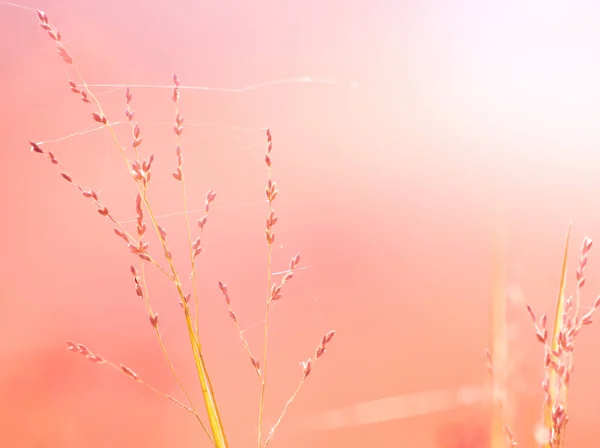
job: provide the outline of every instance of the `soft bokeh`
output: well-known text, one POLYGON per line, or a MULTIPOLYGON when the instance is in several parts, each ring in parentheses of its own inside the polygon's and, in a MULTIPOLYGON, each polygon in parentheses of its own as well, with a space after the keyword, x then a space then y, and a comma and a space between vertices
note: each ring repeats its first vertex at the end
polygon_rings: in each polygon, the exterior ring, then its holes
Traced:
MULTIPOLYGON (((440 391, 482 384, 486 377, 484 350, 489 344, 495 230, 506 234, 508 257, 507 287, 540 312, 553 310, 567 222, 574 220, 573 260, 584 234, 599 238, 600 95, 600 5, 590 1, 272 1, 86 2, 42 0, 21 6, 44 9, 62 33, 88 84, 133 85, 133 105, 145 139, 142 148, 157 157, 149 195, 185 272, 185 236, 180 189, 170 176, 175 166, 174 112, 169 89, 140 86, 169 84, 175 71, 185 85, 211 88, 182 90, 181 109, 186 118, 183 145, 193 223, 209 188, 218 194, 209 218, 199 270, 205 352, 232 447, 255 446, 259 383, 238 339, 216 284, 227 282, 238 317, 257 353, 266 285, 264 127, 272 128, 274 175, 280 189, 274 269, 283 270, 294 253, 301 251, 303 267, 272 314, 266 424, 271 426, 302 375, 298 362, 311 356, 323 333, 334 327, 338 332, 278 431, 273 447, 453 447, 449 440, 463 433, 474 438, 487 424, 484 408, 455 402, 438 412, 430 399, 416 399, 421 407, 412 411, 363 407, 361 403, 440 391), (335 409, 349 409, 347 419, 337 423, 326 419, 335 409)), ((45 158, 29 151, 27 140, 44 141, 81 184, 101 191, 101 199, 123 221, 135 219, 133 187, 118 151, 106 131, 88 132, 91 108, 69 92, 66 69, 32 11, 0 2, 0 137, 0 194, 2 243, 0 301, 0 445, 4 447, 208 447, 194 419, 171 403, 105 366, 97 366, 66 350, 65 339, 77 341, 116 363, 124 363, 162 391, 181 396, 165 365, 141 301, 135 296, 128 266, 135 261, 110 227, 45 158)), ((600 329, 593 324, 578 340, 567 446, 591 446, 600 439, 594 411, 600 398, 598 344, 600 329)), ((514 357, 521 382, 515 431, 524 446, 532 446, 534 425, 539 416, 542 349, 535 341, 522 302, 516 302, 508 313, 517 330, 514 357)), ((199 399, 179 306, 172 288, 151 269, 151 296, 176 367, 199 399)), ((110 119, 124 121, 124 89, 96 87, 110 119)), ((600 288, 600 259, 592 249, 585 291, 590 304, 600 288)), ((130 142, 127 125, 115 126, 124 143, 130 142)))

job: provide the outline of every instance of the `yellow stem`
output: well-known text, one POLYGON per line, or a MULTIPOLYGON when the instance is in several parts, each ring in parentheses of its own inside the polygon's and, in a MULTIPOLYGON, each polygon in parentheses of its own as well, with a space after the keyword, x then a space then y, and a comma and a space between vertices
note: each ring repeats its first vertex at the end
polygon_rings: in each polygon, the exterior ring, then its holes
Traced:
MULTIPOLYGON (((194 357, 196 368, 200 382, 208 416, 216 448, 227 448, 228 446, 220 416, 217 406, 212 387, 201 351, 201 344, 194 330, 188 307, 185 298, 175 267, 171 258, 169 256, 168 260, 172 275, 172 279, 175 284, 184 307, 186 325, 194 357)), ((157 222, 154 214, 139 182, 136 182, 138 189, 143 196, 144 204, 148 212, 156 232, 159 236, 163 250, 167 251, 166 242, 160 235, 157 222)), ((105 116, 100 103, 90 90, 74 63, 73 66, 83 85, 98 108, 98 112, 103 116, 105 116)), ((110 132, 112 137, 123 156, 128 169, 132 169, 127 158, 123 147, 120 144, 113 128, 107 121, 106 125, 110 132)))
POLYGON ((268 289, 265 313, 264 338, 263 363, 262 370, 261 387, 259 407, 258 436, 258 448, 262 447, 261 446, 263 421, 264 411, 265 393, 267 366, 268 331, 269 314, 270 308, 270 299, 272 279, 271 267, 272 251, 272 245, 269 243, 268 252, 268 289))
MULTIPOLYGON (((559 346, 558 336, 562 328, 565 303, 565 293, 567 269, 567 264, 571 224, 569 224, 564 252, 559 290, 557 301, 554 325, 551 346, 552 351, 557 351, 559 346)), ((548 431, 552 431, 553 424, 552 421, 552 414, 553 408, 556 404, 559 397, 557 393, 558 389, 558 375, 554 369, 548 368, 549 382, 550 403, 544 403, 544 426, 548 431)), ((552 448, 550 442, 543 444, 543 448, 552 448)), ((558 359, 550 352, 551 359, 558 363, 558 359)), ((562 434, 558 446, 562 447, 562 434)), ((562 392, 566 395, 566 390, 562 392)))

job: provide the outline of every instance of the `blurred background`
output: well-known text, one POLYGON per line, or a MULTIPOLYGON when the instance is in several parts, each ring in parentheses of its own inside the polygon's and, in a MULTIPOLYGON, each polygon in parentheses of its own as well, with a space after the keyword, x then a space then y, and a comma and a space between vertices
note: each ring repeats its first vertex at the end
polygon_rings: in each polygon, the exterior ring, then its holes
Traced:
MULTIPOLYGON (((193 417, 106 366, 97 366, 66 350, 65 339, 81 343, 113 362, 125 364, 165 393, 181 396, 162 358, 142 303, 135 294, 129 266, 135 260, 111 228, 44 157, 29 152, 28 140, 44 142, 79 183, 96 191, 117 218, 134 226, 134 188, 111 137, 90 119, 91 108, 69 91, 68 79, 74 79, 30 8, 44 9, 62 34, 83 75, 101 101, 124 145, 131 139, 124 115, 124 88, 107 86, 132 85, 133 105, 144 139, 142 151, 156 155, 149 195, 186 276, 186 238, 180 189, 171 176, 176 164, 170 84, 173 71, 182 79, 181 112, 187 119, 182 142, 192 222, 200 218, 206 192, 213 188, 218 195, 208 220, 199 269, 205 354, 232 447, 255 446, 259 385, 216 285, 219 279, 228 284, 234 308, 253 348, 259 354, 266 282, 264 127, 273 132, 273 170, 280 190, 274 270, 284 270, 295 252, 302 253, 302 267, 272 314, 266 426, 272 425, 302 376, 299 362, 311 356, 325 331, 338 330, 276 434, 273 447, 480 447, 490 428, 481 390, 487 378, 484 349, 491 346, 493 294, 507 299, 507 328, 513 372, 514 431, 522 446, 531 446, 541 407, 542 347, 536 342, 524 304, 529 303, 538 314, 554 310, 568 221, 573 221, 572 262, 584 236, 599 237, 600 63, 600 5, 591 1, 283 1, 78 2, 69 0, 41 0, 13 6, 0 1, 0 98, 0 197, 2 242, 0 300, 0 445, 4 447, 196 447, 209 445, 193 417)), ((594 324, 579 336, 572 387, 567 447, 600 441, 594 411, 600 395, 597 347, 600 331, 594 324)), ((196 399, 200 399, 179 307, 172 287, 154 270, 149 271, 151 298, 175 366, 196 399)), ((590 305, 600 289, 600 258, 592 248, 584 299, 590 305)))

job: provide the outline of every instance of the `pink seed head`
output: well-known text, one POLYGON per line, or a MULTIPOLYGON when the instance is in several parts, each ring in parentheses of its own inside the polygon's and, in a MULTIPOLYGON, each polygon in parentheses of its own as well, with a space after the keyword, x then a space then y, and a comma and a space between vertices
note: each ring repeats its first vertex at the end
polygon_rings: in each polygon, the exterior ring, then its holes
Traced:
POLYGON ((317 358, 319 358, 325 351, 325 347, 323 346, 319 346, 316 351, 315 356, 317 358))
POLYGON ((121 364, 120 366, 122 371, 127 375, 132 378, 132 379, 137 380, 139 379, 136 373, 131 369, 126 366, 121 364))
POLYGON ((115 233, 115 234, 123 239, 128 242, 129 242, 129 239, 125 233, 119 229, 115 228, 113 229, 115 233))
POLYGON ((303 361, 301 362, 301 366, 303 371, 304 377, 305 378, 310 374, 312 367, 312 360, 310 357, 307 361, 303 361))
POLYGON ((199 237, 197 237, 194 241, 192 245, 192 249, 196 250, 200 247, 201 243, 201 238, 199 237))
POLYGON ((85 91, 81 91, 81 94, 82 98, 81 98, 84 103, 86 103, 90 104, 91 102, 88 97, 87 93, 85 91))
POLYGON ((206 199, 207 203, 209 203, 213 202, 216 197, 216 193, 214 190, 210 190, 207 194, 206 199))
POLYGON ((207 217, 206 215, 199 219, 198 222, 198 226, 202 229, 203 229, 207 221, 207 217))
POLYGON ((80 353, 84 355, 92 354, 91 353, 91 352, 87 347, 82 344, 77 344, 77 348, 80 353))
POLYGON ((160 235, 162 239, 162 240, 166 240, 167 236, 167 233, 165 229, 158 225, 157 226, 158 230, 160 235))
POLYGON ((268 229, 266 229, 266 233, 265 231, 267 243, 268 245, 272 245, 274 242, 275 238, 275 234, 268 229))
POLYGON ((82 193, 84 197, 92 199, 96 201, 98 201, 98 197, 97 193, 92 190, 88 190, 90 191, 83 191, 82 193))
POLYGON ((40 10, 36 10, 37 14, 40 21, 46 24, 48 24, 49 20, 47 14, 44 12, 40 10))
POLYGON ((50 37, 52 39, 58 42, 62 41, 61 40, 61 37, 60 32, 59 32, 56 30, 48 30, 48 34, 50 37))
POLYGON ((40 147, 39 145, 32 141, 29 141, 31 151, 34 152, 40 153, 44 153, 44 152, 40 147))
POLYGON ((291 259, 290 264, 290 271, 293 271, 299 263, 300 259, 300 254, 298 253, 291 259))
POLYGON ((583 255, 584 254, 587 253, 591 248, 593 242, 589 237, 585 237, 583 242, 581 251, 583 255))
POLYGON ((95 363, 101 364, 105 362, 105 360, 99 355, 91 354, 86 357, 89 359, 89 360, 95 363))
POLYGON ((69 182, 73 182, 72 181, 71 175, 70 177, 67 173, 61 172, 63 173, 60 173, 63 178, 69 182))
POLYGON ((73 59, 66 49, 64 47, 60 46, 59 46, 57 50, 58 55, 63 59, 65 63, 69 64, 69 65, 73 63, 73 59))
POLYGON ((323 345, 329 343, 334 336, 335 334, 335 330, 331 330, 324 336, 323 341, 323 345))
POLYGON ((139 147, 142 143, 143 142, 143 138, 139 137, 141 138, 135 138, 132 142, 132 147, 135 148, 139 147))
POLYGON ((588 325, 592 323, 592 316, 595 309, 596 308, 594 308, 581 318, 581 325, 588 325))
POLYGON ((527 309, 528 313, 532 319, 535 324, 536 322, 536 317, 530 305, 527 305, 527 309))
POLYGON ((91 114, 93 115, 92 116, 95 121, 106 125, 107 123, 107 118, 95 112, 91 114))

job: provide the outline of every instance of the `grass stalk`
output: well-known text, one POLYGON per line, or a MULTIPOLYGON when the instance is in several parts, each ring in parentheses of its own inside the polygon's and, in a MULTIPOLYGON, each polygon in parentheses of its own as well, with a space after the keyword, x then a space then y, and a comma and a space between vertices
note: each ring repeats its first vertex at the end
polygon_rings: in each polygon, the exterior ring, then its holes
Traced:
MULTIPOLYGON (((551 350, 548 354, 551 360, 558 364, 559 358, 552 353, 558 351, 560 342, 559 335, 562 330, 565 310, 565 295, 567 272, 568 253, 569 247, 571 228, 571 222, 568 228, 563 256, 558 294, 551 343, 551 350)), ((548 369, 549 393, 549 399, 544 404, 543 416, 544 420, 544 426, 548 432, 551 432, 553 427, 553 411, 558 402, 562 400, 560 395, 560 391, 565 394, 564 397, 566 400, 566 388, 560 388, 558 375, 555 369, 548 369)), ((544 443, 542 448, 562 448, 564 431, 559 434, 558 446, 553 447, 551 441, 544 443)))

